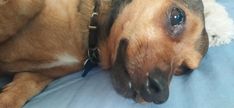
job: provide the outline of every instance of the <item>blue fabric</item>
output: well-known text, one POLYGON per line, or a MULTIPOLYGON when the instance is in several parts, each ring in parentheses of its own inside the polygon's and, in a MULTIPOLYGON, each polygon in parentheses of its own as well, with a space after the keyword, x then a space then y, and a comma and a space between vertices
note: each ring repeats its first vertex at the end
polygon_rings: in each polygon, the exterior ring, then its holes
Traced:
MULTIPOLYGON (((104 72, 99 68, 95 68, 89 73, 87 77, 83 78, 81 76, 82 73, 76 73, 66 76, 55 81, 48 86, 42 93, 35 97, 26 104, 24 108, 234 108, 234 41, 231 44, 213 48, 209 49, 208 53, 201 64, 200 68, 196 70, 190 75, 178 76, 173 77, 170 87, 170 95, 169 99, 166 103, 161 105, 157 105, 152 103, 144 104, 137 104, 132 100, 124 98, 116 93, 111 84, 110 78, 108 72, 104 72)), ((219 0, 228 10, 228 11, 234 19, 234 0, 219 0)))

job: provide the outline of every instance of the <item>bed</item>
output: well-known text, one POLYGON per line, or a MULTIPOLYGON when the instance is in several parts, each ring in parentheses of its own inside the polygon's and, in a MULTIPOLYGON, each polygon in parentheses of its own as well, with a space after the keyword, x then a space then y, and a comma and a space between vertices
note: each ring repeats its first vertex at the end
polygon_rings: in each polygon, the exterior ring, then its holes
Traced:
MULTIPOLYGON (((234 41, 229 44, 217 47, 213 47, 209 49, 208 53, 203 60, 200 67, 192 73, 188 75, 180 76, 174 76, 171 83, 170 88, 170 96, 167 102, 161 105, 157 105, 152 103, 142 104, 135 103, 133 100, 124 98, 116 93, 111 84, 110 78, 108 72, 103 71, 98 67, 95 68, 84 78, 81 77, 81 72, 76 73, 68 75, 53 82, 41 93, 30 100, 23 108, 234 108, 234 41)), ((221 4, 225 6, 229 13, 234 20, 234 0, 218 0, 221 4)), ((3 86, 10 78, 4 77, 0 79, 0 86, 3 86)))

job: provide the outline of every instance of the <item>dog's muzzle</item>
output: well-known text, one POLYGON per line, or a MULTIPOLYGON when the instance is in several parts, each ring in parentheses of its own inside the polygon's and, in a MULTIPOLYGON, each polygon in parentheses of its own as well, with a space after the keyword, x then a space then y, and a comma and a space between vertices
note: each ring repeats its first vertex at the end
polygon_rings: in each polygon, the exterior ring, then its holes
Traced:
POLYGON ((126 56, 126 52, 128 44, 128 40, 121 40, 120 44, 119 45, 118 51, 115 63, 111 70, 111 72, 112 82, 114 87, 118 93, 128 98, 132 98, 137 100, 137 98, 140 98, 147 102, 155 102, 153 103, 159 104, 163 103, 168 99, 169 95, 169 83, 172 75, 168 75, 163 72, 159 69, 156 69, 151 72, 150 71, 148 77, 142 76, 142 80, 141 78, 137 79, 130 76, 126 67, 126 61, 127 63, 128 59, 126 56), (136 81, 139 80, 141 81, 136 81))

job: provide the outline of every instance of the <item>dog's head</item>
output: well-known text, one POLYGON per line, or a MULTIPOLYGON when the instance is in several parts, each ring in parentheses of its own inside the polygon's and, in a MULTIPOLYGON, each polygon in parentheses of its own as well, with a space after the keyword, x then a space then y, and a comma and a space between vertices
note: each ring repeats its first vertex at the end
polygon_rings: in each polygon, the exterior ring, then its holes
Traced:
POLYGON ((169 84, 173 74, 185 73, 186 71, 190 71, 197 68, 200 62, 207 50, 208 45, 207 34, 204 26, 203 7, 201 0, 133 0, 121 8, 119 13, 111 29, 110 35, 108 39, 107 48, 103 50, 102 65, 105 67, 110 67, 114 88, 121 94, 130 98, 137 98, 139 97, 148 102, 161 103, 165 102, 168 98, 169 94, 169 84))

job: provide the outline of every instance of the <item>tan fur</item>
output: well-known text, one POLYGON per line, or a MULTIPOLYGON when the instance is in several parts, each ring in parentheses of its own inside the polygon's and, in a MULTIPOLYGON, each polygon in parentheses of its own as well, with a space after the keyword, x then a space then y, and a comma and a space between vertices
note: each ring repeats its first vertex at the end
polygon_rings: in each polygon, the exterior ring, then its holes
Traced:
MULTIPOLYGON (((2 21, 0 24, 0 39, 1 44, 0 49, 0 66, 1 72, 8 72, 16 74, 14 80, 9 84, 8 84, 0 95, 0 108, 21 108, 27 100, 28 100, 33 96, 41 91, 48 83, 54 79, 76 71, 81 69, 87 52, 88 27, 90 18, 94 5, 92 0, 43 0, 9 0, 8 2, 0 6, 0 20, 2 21), (65 53, 79 61, 75 64, 49 68, 42 68, 46 64, 51 64, 58 61, 58 56, 65 53)), ((66 60, 67 58, 61 58, 66 60)))
MULTIPOLYGON (((65 0, 47 0, 44 8, 39 15, 35 18, 33 20, 25 29, 20 32, 12 39, 6 42, 0 46, 1 55, 0 53, 0 59, 3 64, 1 65, 2 69, 7 70, 14 72, 28 70, 35 70, 31 67, 34 67, 40 64, 52 62, 56 60, 55 55, 65 53, 67 53, 75 57, 82 62, 83 62, 86 55, 86 49, 87 45, 84 43, 87 43, 88 28, 89 20, 84 18, 83 15, 85 13, 90 15, 92 11, 92 8, 83 8, 77 13, 77 7, 78 3, 77 0, 73 0, 68 2, 65 0), (18 59, 24 59, 22 60, 18 59)), ((82 4, 82 6, 85 7, 88 5, 92 6, 93 5, 87 2, 82 4)))
POLYGON ((38 73, 24 72, 16 74, 12 82, 5 87, 3 91, 0 95, 0 107, 3 108, 20 108, 24 105, 27 100, 31 98, 36 94, 40 92, 51 80, 51 78, 45 76, 38 73))
POLYGON ((43 8, 44 4, 44 0, 36 0, 32 1, 28 0, 29 1, 23 0, 1 0, 0 3, 0 42, 2 42, 6 40, 12 36, 16 34, 16 32, 20 30, 24 25, 28 23, 29 20, 43 8))

